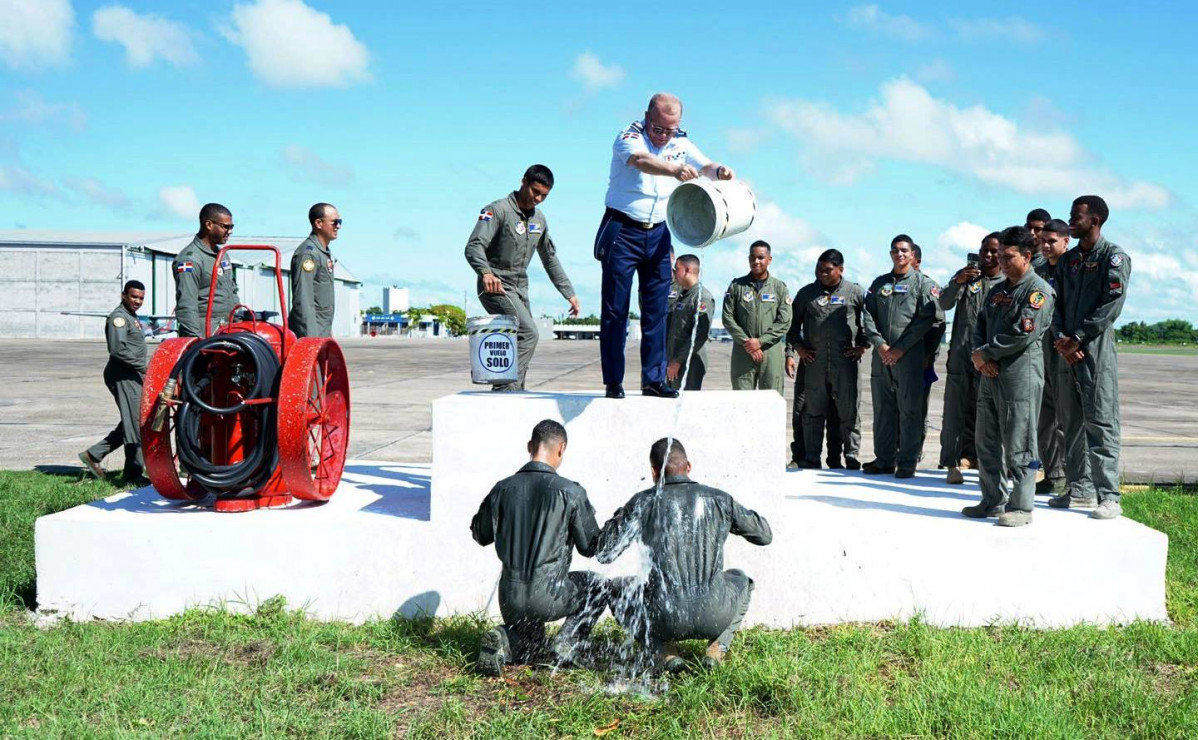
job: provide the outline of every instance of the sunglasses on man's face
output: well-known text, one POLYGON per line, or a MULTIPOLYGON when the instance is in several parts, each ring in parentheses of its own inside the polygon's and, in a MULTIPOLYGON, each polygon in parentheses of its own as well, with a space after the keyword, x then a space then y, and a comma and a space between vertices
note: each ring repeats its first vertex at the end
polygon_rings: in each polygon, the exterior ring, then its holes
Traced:
POLYGON ((324 219, 332 224, 336 228, 340 228, 343 221, 340 217, 336 219, 330 219, 332 220, 324 219))
POLYGON ((234 224, 230 223, 227 224, 218 222, 209 222, 216 226, 217 226, 228 232, 234 229, 234 224))

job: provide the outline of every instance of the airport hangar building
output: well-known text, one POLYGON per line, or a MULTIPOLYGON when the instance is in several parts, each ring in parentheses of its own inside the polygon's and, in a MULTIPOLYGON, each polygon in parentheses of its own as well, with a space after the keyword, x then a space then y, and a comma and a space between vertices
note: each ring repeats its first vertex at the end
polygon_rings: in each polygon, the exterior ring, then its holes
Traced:
MULTIPOLYGON (((153 232, 102 232, 37 230, 0 230, 0 338, 104 338, 104 322, 95 317, 64 315, 63 311, 100 312, 106 315, 119 303, 121 289, 126 280, 140 280, 146 287, 146 300, 139 313, 169 315, 174 313, 175 293, 172 265, 175 256, 193 240, 193 234, 153 232)), ((241 302, 257 310, 279 310, 277 292, 272 254, 258 251, 231 252, 241 302)), ((341 262, 335 268, 335 303, 334 336, 349 337, 360 335, 360 282, 341 262)), ((293 251, 306 237, 237 236, 231 243, 275 246, 281 252, 284 290, 289 292, 288 275, 293 251)))

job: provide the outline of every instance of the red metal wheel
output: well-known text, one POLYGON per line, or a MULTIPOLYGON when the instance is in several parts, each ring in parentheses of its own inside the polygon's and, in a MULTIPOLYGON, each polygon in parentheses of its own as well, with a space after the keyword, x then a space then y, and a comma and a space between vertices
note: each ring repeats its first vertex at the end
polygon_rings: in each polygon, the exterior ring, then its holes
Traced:
POLYGON ((183 353, 197 338, 191 337, 164 340, 153 354, 144 378, 140 409, 140 429, 146 474, 157 492, 165 498, 176 500, 196 500, 207 495, 201 488, 181 479, 179 465, 174 445, 175 411, 174 406, 166 405, 164 421, 159 431, 154 431, 154 417, 163 403, 159 397, 183 353))
POLYGON ((335 492, 344 468, 349 432, 350 406, 348 374, 343 354, 337 342, 328 338, 301 338, 289 348, 282 371, 278 402, 278 439, 280 468, 288 491, 298 499, 327 501, 335 492))

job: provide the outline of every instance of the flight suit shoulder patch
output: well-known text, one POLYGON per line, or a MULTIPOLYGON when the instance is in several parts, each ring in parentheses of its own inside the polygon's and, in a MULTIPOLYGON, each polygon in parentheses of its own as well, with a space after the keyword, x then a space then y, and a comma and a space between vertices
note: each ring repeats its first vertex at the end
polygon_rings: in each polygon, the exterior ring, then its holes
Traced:
POLYGON ((1043 307, 1046 301, 1046 295, 1040 291, 1033 291, 1029 297, 1029 306, 1033 309, 1038 310, 1043 307))
POLYGON ((316 268, 317 265, 315 260, 310 257, 305 257, 302 261, 301 265, 301 269, 305 272, 313 272, 316 268))
POLYGON ((1122 264, 1124 259, 1123 255, 1119 253, 1114 253, 1110 258, 1110 265, 1117 268, 1122 264))
POLYGON ((1030 317, 1025 317, 1021 319, 1021 328, 1024 333, 1030 333, 1034 331, 1035 325, 1034 319, 1030 317))
POLYGON ((112 323, 114 327, 121 328, 125 327, 127 323, 126 318, 119 316, 112 318, 112 323))
POLYGON ((939 286, 932 285, 930 292, 933 298, 939 298, 941 294, 941 290, 939 286))

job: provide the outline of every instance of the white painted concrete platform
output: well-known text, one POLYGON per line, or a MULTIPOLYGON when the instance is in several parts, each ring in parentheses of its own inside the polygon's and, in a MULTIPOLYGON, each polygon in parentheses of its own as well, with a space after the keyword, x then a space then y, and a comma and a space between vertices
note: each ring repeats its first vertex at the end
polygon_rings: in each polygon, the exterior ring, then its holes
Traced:
MULTIPOLYGON (((329 503, 239 514, 222 514, 161 499, 146 488, 38 519, 36 533, 39 609, 79 619, 146 619, 166 617, 190 607, 216 603, 246 609, 278 593, 318 618, 354 621, 424 613, 448 614, 498 608, 491 600, 499 568, 493 549, 476 546, 465 525, 489 487, 444 490, 430 466, 350 462, 341 488, 329 503)), ((977 496, 972 476, 965 486, 945 486, 941 473, 928 471, 907 482, 838 471, 807 471, 769 475, 747 469, 751 484, 729 491, 770 519, 775 542, 763 549, 730 539, 725 566, 743 568, 758 582, 747 622, 777 627, 904 618, 921 612, 930 624, 972 626, 1015 621, 1038 627, 1166 619, 1164 580, 1167 537, 1131 520, 1090 521, 1084 512, 1037 508, 1032 526, 1012 530, 960 517, 958 511, 977 496)), ((637 485, 620 494, 596 484, 604 499, 594 501, 601 524, 637 485)), ((695 479, 706 482, 719 451, 694 453, 695 479)), ((526 457, 515 449, 495 477, 517 470, 526 457)), ((574 567, 612 572, 629 569, 626 562, 606 569, 576 556, 574 567)), ((638 423, 624 433, 646 439, 660 433, 638 423)), ((643 462, 639 454, 611 477, 622 479, 643 462)), ((572 443, 567 458, 586 445, 572 443)), ((472 457, 462 457, 460 467, 472 466, 472 457)))

